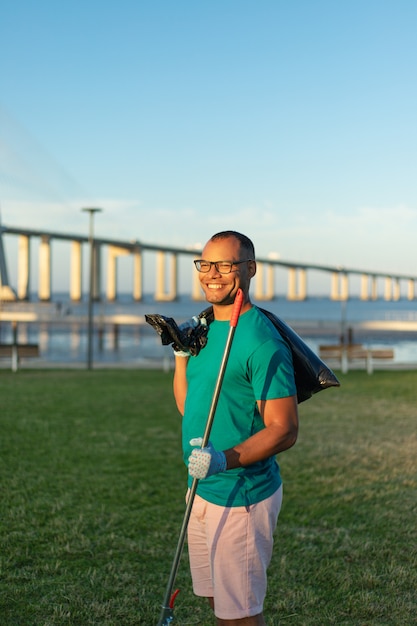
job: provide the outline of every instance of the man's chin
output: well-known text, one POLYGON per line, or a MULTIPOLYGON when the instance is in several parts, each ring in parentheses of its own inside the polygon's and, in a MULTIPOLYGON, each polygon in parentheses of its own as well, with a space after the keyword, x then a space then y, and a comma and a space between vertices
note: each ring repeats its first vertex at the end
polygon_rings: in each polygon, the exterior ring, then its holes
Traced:
POLYGON ((233 299, 229 294, 227 295, 219 293, 213 290, 206 290, 205 295, 206 301, 211 304, 222 305, 229 305, 233 303, 233 299))

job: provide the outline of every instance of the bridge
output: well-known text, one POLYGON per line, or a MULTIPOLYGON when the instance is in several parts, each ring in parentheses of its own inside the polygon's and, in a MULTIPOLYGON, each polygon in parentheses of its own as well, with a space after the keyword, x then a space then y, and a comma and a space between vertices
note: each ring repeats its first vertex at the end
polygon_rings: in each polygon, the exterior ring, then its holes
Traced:
MULTIPOLYGON (((51 291, 52 263, 51 241, 66 241, 71 248, 69 296, 73 302, 82 300, 82 247, 90 242, 88 236, 0 225, 0 301, 24 301, 29 299, 31 291, 30 279, 32 273, 30 252, 32 240, 39 239, 38 273, 39 277, 38 296, 40 301, 51 301, 51 291), (17 285, 12 286, 10 282, 4 242, 5 237, 18 237, 17 260, 17 285)), ((360 276, 360 299, 365 300, 375 300, 382 296, 378 291, 378 282, 382 281, 384 286, 382 297, 386 300, 397 300, 404 296, 401 291, 405 287, 405 296, 410 300, 415 300, 417 276, 370 271, 344 267, 289 261, 269 257, 257 259, 257 273, 254 283, 254 296, 256 300, 273 300, 276 296, 275 271, 279 268, 287 272, 287 300, 304 300, 308 297, 307 284, 307 272, 312 271, 327 273, 330 278, 330 299, 344 301, 350 298, 350 278, 360 276)), ((108 301, 117 300, 117 261, 120 256, 131 255, 133 266, 132 298, 140 302, 143 294, 143 278, 146 253, 152 252, 156 258, 155 300, 172 301, 178 297, 179 257, 186 256, 196 258, 201 255, 201 250, 194 248, 181 248, 145 243, 141 241, 124 241, 111 239, 93 238, 93 298, 99 300, 101 296, 103 249, 107 256, 106 288, 105 294, 108 301)), ((197 273, 193 271, 192 296, 196 301, 202 299, 197 273)))

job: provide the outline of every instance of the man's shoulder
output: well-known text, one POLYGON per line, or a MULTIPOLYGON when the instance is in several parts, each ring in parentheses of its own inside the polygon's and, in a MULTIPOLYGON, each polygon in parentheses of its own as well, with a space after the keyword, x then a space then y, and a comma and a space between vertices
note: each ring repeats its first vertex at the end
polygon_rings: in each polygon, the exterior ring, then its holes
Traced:
POLYGON ((278 328, 264 311, 264 310, 255 305, 246 313, 242 317, 242 329, 244 333, 245 340, 251 345, 253 349, 259 349, 261 345, 266 344, 275 345, 275 350, 276 348, 287 345, 278 328))
POLYGON ((278 326, 275 322, 275 315, 260 307, 255 305, 251 308, 254 312, 253 317, 253 323, 258 325, 264 332, 270 333, 274 336, 281 337, 278 326))

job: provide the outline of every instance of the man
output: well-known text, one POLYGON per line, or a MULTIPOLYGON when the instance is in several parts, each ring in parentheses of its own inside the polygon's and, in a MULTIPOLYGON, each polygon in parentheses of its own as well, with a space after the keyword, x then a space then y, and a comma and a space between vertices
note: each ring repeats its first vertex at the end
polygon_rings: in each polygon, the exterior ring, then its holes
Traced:
POLYGON ((174 377, 174 394, 178 409, 183 416, 183 442, 184 458, 188 466, 190 485, 194 476, 199 479, 197 491, 188 526, 188 542, 193 588, 196 595, 207 597, 214 611, 218 626, 264 626, 263 604, 266 593, 266 571, 272 555, 273 535, 282 501, 281 477, 275 455, 291 447, 296 441, 298 429, 297 398, 290 350, 270 321, 249 299, 250 282, 256 272, 255 251, 250 239, 236 231, 224 231, 213 236, 204 247, 202 258, 195 263, 206 299, 213 306, 214 320, 209 327, 206 346, 195 356, 177 355, 174 377), (244 299, 223 382, 208 446, 204 449, 199 448, 205 427, 229 329, 229 323, 236 294, 239 289, 243 290, 244 299))

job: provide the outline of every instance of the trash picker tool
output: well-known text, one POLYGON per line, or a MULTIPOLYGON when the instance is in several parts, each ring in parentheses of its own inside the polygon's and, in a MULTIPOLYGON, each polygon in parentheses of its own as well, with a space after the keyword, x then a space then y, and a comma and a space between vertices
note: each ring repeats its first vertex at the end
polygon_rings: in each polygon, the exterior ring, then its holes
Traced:
MULTIPOLYGON (((177 574, 185 541, 188 524, 198 484, 198 479, 194 478, 191 486, 184 516, 167 586, 162 607, 159 621, 157 626, 169 626, 174 621, 174 603, 179 590, 172 592, 177 574)), ((216 384, 201 446, 203 448, 208 445, 211 430, 214 418, 231 347, 243 302, 243 293, 240 288, 236 295, 230 321, 230 326, 225 348, 216 384)))

